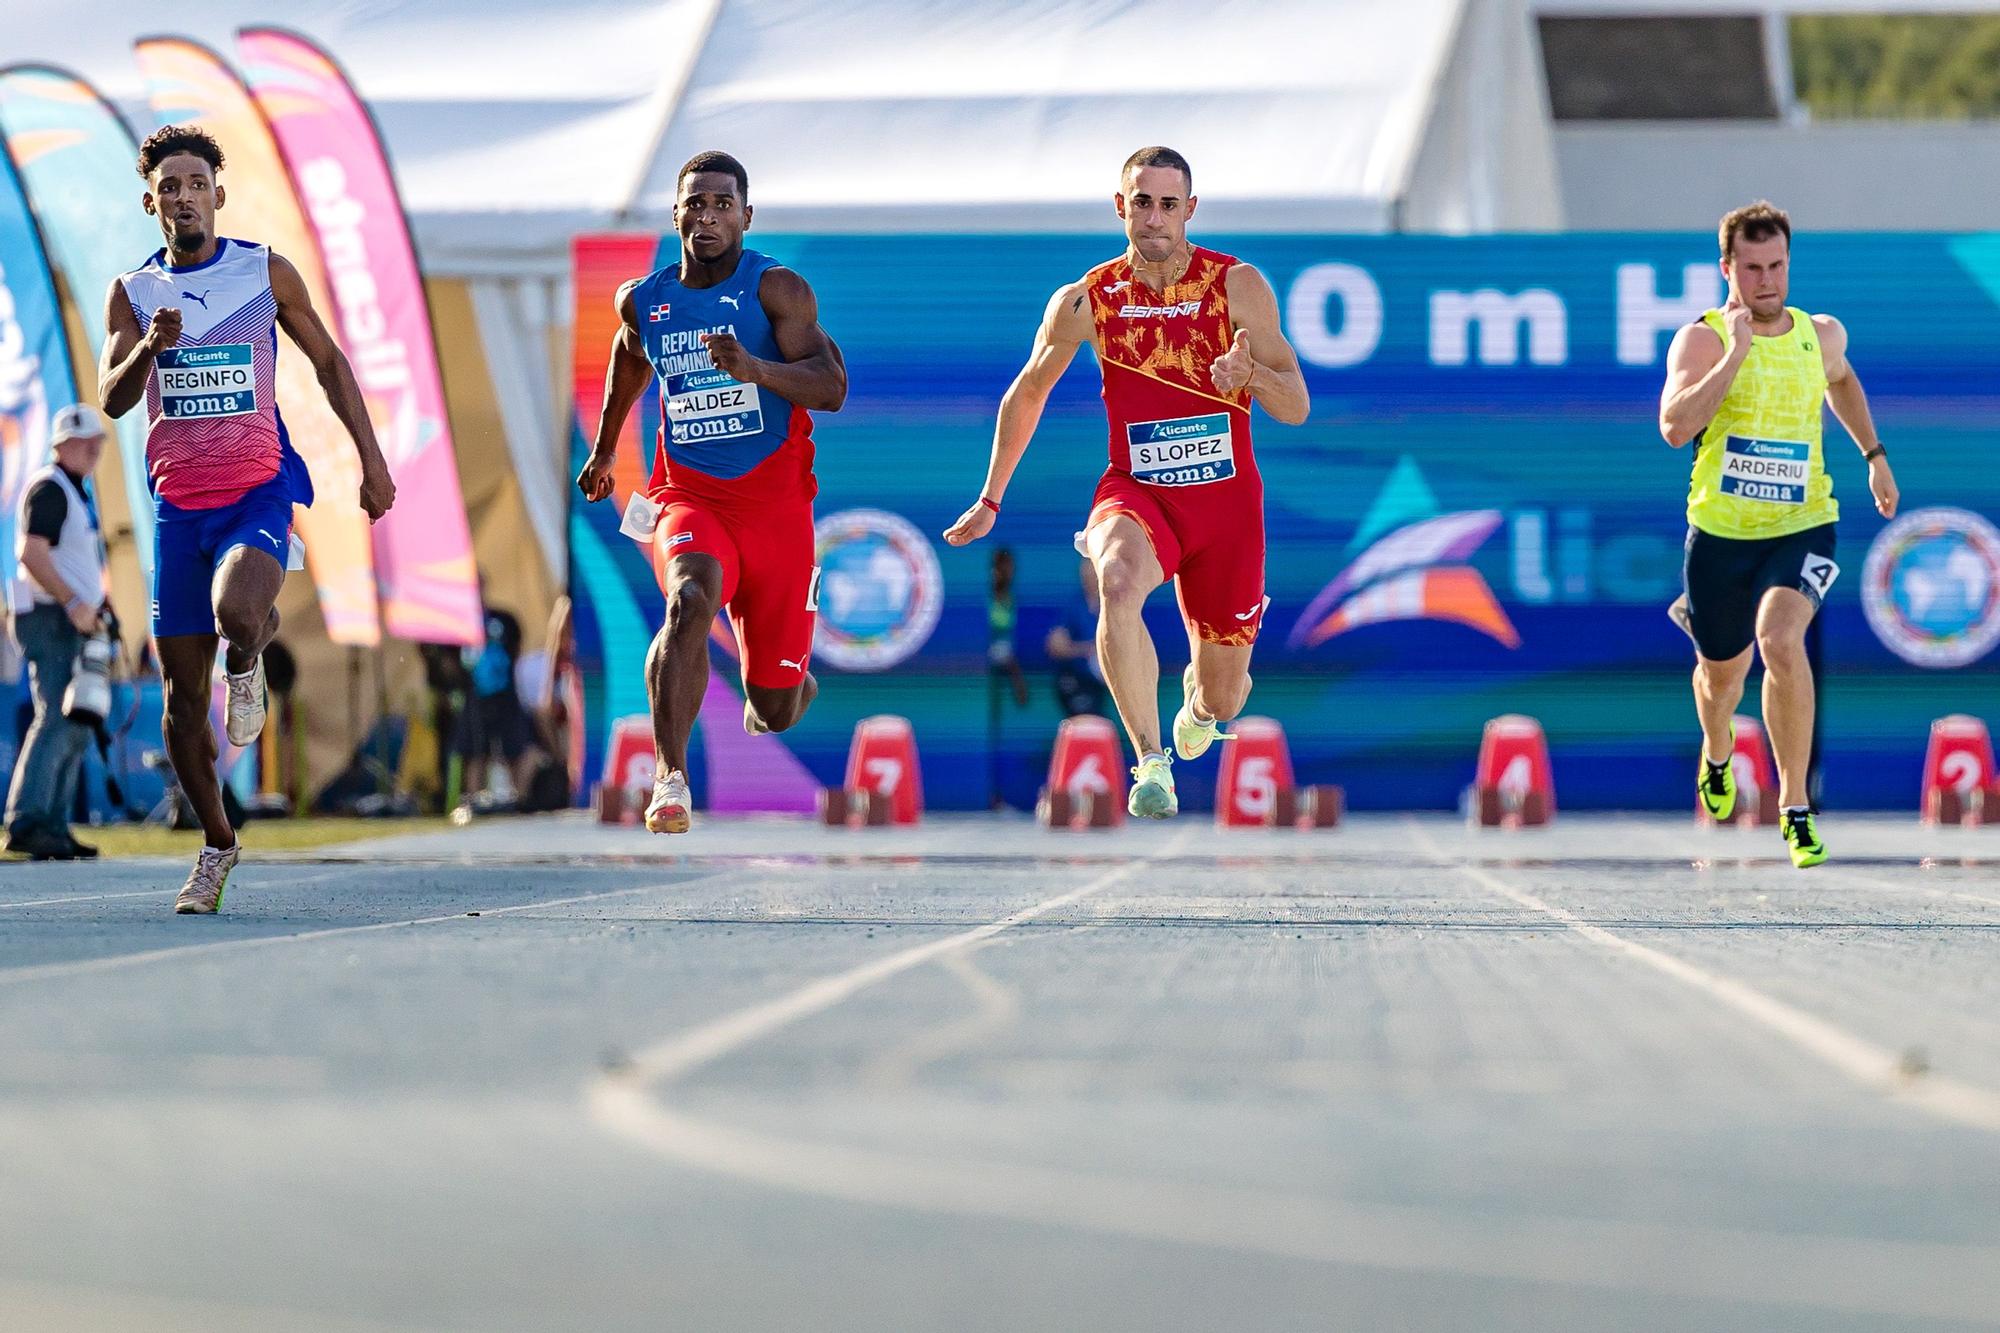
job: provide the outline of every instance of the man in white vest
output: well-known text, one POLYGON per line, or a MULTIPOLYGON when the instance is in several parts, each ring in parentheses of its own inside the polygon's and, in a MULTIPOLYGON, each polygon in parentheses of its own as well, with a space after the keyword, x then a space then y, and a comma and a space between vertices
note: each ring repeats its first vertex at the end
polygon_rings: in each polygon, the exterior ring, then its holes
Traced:
POLYGON ((28 478, 19 507, 9 599, 16 635, 29 671, 35 716, 14 772, 6 810, 6 849, 39 860, 89 859, 98 853, 70 835, 69 816, 91 731, 63 715, 63 699, 82 640, 100 632, 106 606, 104 549, 89 480, 105 445, 105 432, 94 409, 75 403, 56 413, 52 434, 53 461, 28 478))

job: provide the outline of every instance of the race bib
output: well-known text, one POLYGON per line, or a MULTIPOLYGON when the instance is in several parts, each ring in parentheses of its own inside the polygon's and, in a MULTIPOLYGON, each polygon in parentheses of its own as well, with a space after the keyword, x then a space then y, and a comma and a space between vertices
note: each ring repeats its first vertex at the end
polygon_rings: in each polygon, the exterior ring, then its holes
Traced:
POLYGON ((174 420, 216 418, 253 414, 258 411, 252 344, 221 344, 167 349, 157 355, 155 364, 163 417, 174 420))
POLYGON ((758 386, 739 382, 717 368, 704 368, 671 377, 665 412, 675 442, 733 438, 758 434, 764 429, 758 386))
POLYGON ((1831 557, 1815 554, 1808 554, 1802 564, 1799 589, 1817 605, 1822 603, 1827 592, 1839 574, 1839 567, 1831 557))
POLYGON ((1729 435, 1725 441, 1720 482, 1721 493, 1744 499, 1787 505, 1803 505, 1807 501, 1811 470, 1811 446, 1805 442, 1765 440, 1729 435))
POLYGON ((1232 431, 1228 412, 1220 412, 1208 415, 1128 424, 1127 428, 1131 475, 1145 483, 1166 486, 1200 485, 1225 480, 1235 475, 1232 431))

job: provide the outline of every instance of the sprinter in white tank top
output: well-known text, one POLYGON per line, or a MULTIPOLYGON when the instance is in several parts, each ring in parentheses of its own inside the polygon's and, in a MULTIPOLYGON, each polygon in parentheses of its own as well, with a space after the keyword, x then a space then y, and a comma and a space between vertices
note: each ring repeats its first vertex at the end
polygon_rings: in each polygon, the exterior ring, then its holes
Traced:
POLYGON ((208 718, 210 680, 219 639, 227 641, 228 739, 247 746, 261 731, 265 710, 262 652, 278 628, 275 601, 283 582, 292 504, 311 495, 286 444, 275 401, 275 326, 281 326, 313 366, 332 408, 355 442, 361 465, 360 504, 372 521, 390 509, 396 492, 349 363, 322 322, 295 267, 264 247, 218 237, 214 218, 227 199, 217 178, 225 159, 215 139, 194 126, 167 126, 142 144, 137 166, 147 185, 141 204, 160 224, 166 246, 150 262, 113 282, 106 301, 107 339, 99 375, 101 404, 117 418, 145 400, 149 410, 148 464, 158 509, 154 628, 165 686, 167 748, 177 778, 203 825, 207 842, 175 905, 180 913, 214 913, 239 850, 215 774, 216 744, 208 718), (227 310, 208 308, 220 297, 227 310))

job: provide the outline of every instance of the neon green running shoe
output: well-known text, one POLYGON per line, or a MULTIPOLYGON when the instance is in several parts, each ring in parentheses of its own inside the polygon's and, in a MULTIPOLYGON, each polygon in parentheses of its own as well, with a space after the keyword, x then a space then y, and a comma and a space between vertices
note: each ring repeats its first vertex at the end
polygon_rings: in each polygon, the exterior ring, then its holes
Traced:
POLYGON ((1704 752, 1699 761, 1698 796, 1705 813, 1715 822, 1725 822, 1733 815, 1736 803, 1737 787, 1733 771, 1733 761, 1719 766, 1710 762, 1704 752))
POLYGON ((1217 740, 1235 739, 1233 735, 1221 731, 1217 720, 1200 721, 1195 718, 1192 702, 1196 688, 1195 666, 1190 662, 1183 675, 1184 699, 1173 725, 1173 736, 1175 751, 1181 759, 1191 761, 1199 757, 1217 740))
POLYGON ((1128 797, 1128 812, 1136 818, 1165 819, 1178 814, 1178 802, 1171 770, 1171 760, 1162 754, 1143 758, 1140 764, 1131 770, 1134 782, 1128 797))
POLYGON ((1786 811, 1783 817, 1783 834, 1795 867, 1803 869, 1820 864, 1827 859, 1828 850, 1817 834, 1813 815, 1810 810, 1786 811))

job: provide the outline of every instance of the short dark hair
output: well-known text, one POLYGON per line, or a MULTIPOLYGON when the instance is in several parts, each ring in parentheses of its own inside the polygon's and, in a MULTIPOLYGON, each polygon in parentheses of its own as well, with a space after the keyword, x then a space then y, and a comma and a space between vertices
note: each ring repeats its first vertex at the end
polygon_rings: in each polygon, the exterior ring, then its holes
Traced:
POLYGON ((1788 214, 1765 199, 1734 210, 1724 216, 1719 226, 1718 239, 1722 260, 1732 260, 1736 243, 1740 241, 1760 242, 1783 234, 1789 250, 1791 226, 1788 214))
POLYGON ((740 198, 747 202, 748 190, 747 171, 739 161, 730 154, 717 150, 708 150, 696 154, 683 165, 676 179, 677 194, 681 184, 692 174, 708 172, 729 174, 736 182, 740 198))
POLYGON ((1169 147, 1155 145, 1139 149, 1128 158, 1121 169, 1121 181, 1137 167, 1166 167, 1179 170, 1183 174, 1186 189, 1192 195, 1192 179, 1191 168, 1184 155, 1169 147))
POLYGON ((147 178, 167 158, 177 154, 191 154, 205 161, 214 174, 224 167, 224 156, 218 140, 196 125, 166 125, 150 134, 140 146, 137 162, 138 174, 147 178))

